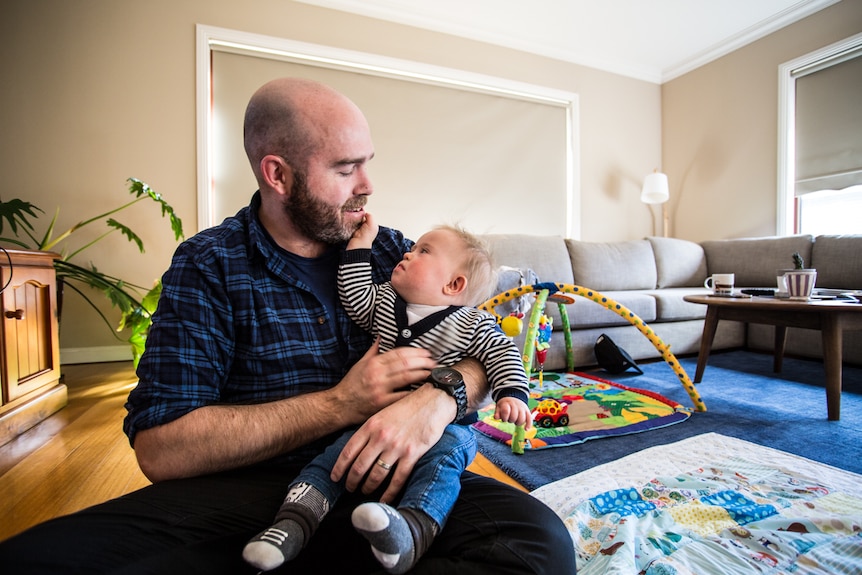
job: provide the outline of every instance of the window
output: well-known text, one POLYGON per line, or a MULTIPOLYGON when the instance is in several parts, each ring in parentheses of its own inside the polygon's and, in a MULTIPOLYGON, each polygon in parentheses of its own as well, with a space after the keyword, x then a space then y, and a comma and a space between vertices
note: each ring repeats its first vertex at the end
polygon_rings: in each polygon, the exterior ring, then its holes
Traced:
POLYGON ((265 81, 280 76, 301 76, 323 81, 351 97, 362 108, 371 125, 377 155, 370 169, 377 193, 370 207, 382 225, 394 225, 414 239, 438 223, 458 223, 477 233, 502 233, 526 221, 537 226, 540 234, 579 238, 578 95, 560 90, 370 54, 198 25, 197 72, 199 224, 201 228, 216 224, 246 204, 255 184, 242 148, 242 118, 250 94, 265 81), (544 206, 534 220, 525 220, 533 204, 544 206))
POLYGON ((862 33, 783 65, 780 69, 780 101, 778 234, 798 233, 823 234, 862 233, 862 220, 858 216, 862 202, 862 108, 858 103, 862 94, 862 33))
POLYGON ((800 233, 813 235, 836 234, 855 234, 862 233, 862 224, 860 224, 860 215, 862 215, 862 185, 856 185, 840 190, 820 190, 815 192, 807 193, 796 198, 798 206, 798 227, 796 231, 800 233))

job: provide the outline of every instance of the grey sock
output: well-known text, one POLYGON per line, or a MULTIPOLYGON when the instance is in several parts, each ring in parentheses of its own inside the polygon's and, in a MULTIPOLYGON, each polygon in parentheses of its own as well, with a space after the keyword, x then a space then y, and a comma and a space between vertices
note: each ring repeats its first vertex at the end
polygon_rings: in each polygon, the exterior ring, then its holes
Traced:
POLYGON ((260 533, 248 542, 243 551, 243 558, 252 565, 265 571, 271 570, 296 557, 306 543, 312 536, 330 507, 329 502, 318 489, 307 483, 300 483, 292 486, 277 514, 274 525, 260 533))
POLYGON ((423 548, 417 553, 417 548, 414 531, 423 531, 422 521, 416 521, 420 514, 411 510, 405 515, 383 503, 370 502, 360 505, 353 511, 351 519, 354 526, 370 543, 374 555, 387 572, 398 575, 409 571, 433 539, 436 524, 428 518, 432 527, 430 536, 421 536, 423 548))
POLYGON ((269 571, 296 557, 302 548, 305 540, 302 527, 295 521, 286 518, 265 530, 249 541, 244 548, 242 556, 246 562, 264 571, 269 571))

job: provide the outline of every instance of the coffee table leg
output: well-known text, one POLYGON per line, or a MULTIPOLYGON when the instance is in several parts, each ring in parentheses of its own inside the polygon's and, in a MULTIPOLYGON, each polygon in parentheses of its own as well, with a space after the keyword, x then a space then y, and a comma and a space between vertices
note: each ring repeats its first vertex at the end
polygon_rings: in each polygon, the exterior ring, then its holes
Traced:
POLYGON ((719 320, 717 308, 708 305, 706 314, 700 347, 694 383, 700 383, 710 354, 712 345, 719 320))
POLYGON ((787 328, 783 326, 776 326, 775 329, 774 352, 774 365, 773 367, 774 373, 780 373, 782 369, 783 357, 785 349, 787 328))
POLYGON ((826 383, 827 414, 829 420, 840 420, 840 409, 842 385, 842 364, 843 360, 842 339, 842 332, 839 319, 835 314, 823 313, 821 317, 821 328, 825 377, 826 383))

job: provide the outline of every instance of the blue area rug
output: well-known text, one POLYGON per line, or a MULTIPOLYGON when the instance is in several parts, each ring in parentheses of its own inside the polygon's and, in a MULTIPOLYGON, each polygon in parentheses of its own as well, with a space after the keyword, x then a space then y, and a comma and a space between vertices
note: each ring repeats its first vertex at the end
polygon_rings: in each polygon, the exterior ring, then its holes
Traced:
MULTIPOLYGON (((514 455, 508 446, 476 432, 480 452, 528 489, 535 489, 545 484, 646 448, 676 441, 702 433, 715 432, 767 446, 858 473, 862 473, 862 368, 845 366, 840 421, 827 421, 823 365, 820 361, 785 358, 782 373, 772 374, 772 355, 743 351, 712 353, 701 383, 697 387, 707 406, 708 412, 696 412, 685 422, 639 434, 597 439, 564 448, 529 451, 522 455, 514 455)), ((614 376, 597 370, 597 376, 629 386, 650 390, 683 404, 689 399, 672 370, 662 361, 641 365, 644 375, 630 372, 614 376)), ((691 378, 695 374, 696 358, 679 359, 691 378)))

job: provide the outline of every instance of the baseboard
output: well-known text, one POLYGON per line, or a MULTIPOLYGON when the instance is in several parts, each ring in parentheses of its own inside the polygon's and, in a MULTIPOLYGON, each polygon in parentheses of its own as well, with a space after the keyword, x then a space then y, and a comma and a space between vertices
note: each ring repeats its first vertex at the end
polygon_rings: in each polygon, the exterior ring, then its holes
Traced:
POLYGON ((61 359, 61 365, 73 364, 96 363, 122 361, 132 361, 132 353, 129 345, 118 345, 116 346, 111 346, 80 348, 75 348, 61 347, 60 353, 61 359))
POLYGON ((47 418, 67 405, 68 401, 67 387, 57 382, 49 390, 38 390, 36 396, 0 415, 0 445, 4 445, 47 418))

